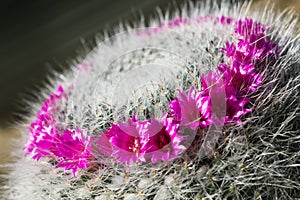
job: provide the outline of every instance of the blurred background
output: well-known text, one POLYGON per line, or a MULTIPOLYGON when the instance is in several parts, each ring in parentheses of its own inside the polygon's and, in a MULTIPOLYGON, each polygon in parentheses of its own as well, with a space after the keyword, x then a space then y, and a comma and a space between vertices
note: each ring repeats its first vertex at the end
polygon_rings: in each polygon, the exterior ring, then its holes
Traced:
MULTIPOLYGON (((173 7, 184 2, 184 0, 93 0, 87 1, 71 0, 73 1, 33 0, 24 1, 18 0, 2 0, 0 6, 0 77, 0 164, 9 160, 9 154, 11 147, 9 141, 17 136, 16 132, 10 128, 11 124, 20 119, 13 114, 20 113, 19 103, 25 98, 25 94, 30 94, 31 91, 35 91, 42 86, 49 72, 54 70, 61 71, 67 69, 70 63, 79 54, 87 54, 83 46, 93 47, 95 43, 94 38, 96 34, 105 30, 111 32, 114 26, 118 25, 119 21, 130 22, 138 19, 141 12, 145 16, 146 22, 155 15, 155 8, 158 7, 164 9, 168 7, 173 7)), ((276 9, 282 10, 287 7, 295 7, 296 10, 300 11, 300 0, 270 0, 276 4, 276 9)), ((259 4, 264 7, 266 0, 255 0, 253 4, 259 4)))
POLYGON ((22 118, 18 117, 26 114, 26 110, 20 105, 29 95, 42 89, 46 81, 46 77, 54 70, 60 72, 67 70, 73 59, 80 55, 85 56, 87 53, 86 47, 92 48, 95 44, 95 35, 104 31, 112 32, 113 28, 121 22, 128 22, 136 21, 142 13, 146 17, 146 21, 155 14, 156 7, 167 8, 172 4, 174 6, 183 2, 183 0, 150 0, 146 1, 136 0, 63 0, 59 1, 47 0, 30 0, 26 1, 18 0, 1 0, 0 3, 0 75, 0 164, 10 161, 9 154, 12 148, 11 140, 18 136, 16 132, 11 127, 22 118))

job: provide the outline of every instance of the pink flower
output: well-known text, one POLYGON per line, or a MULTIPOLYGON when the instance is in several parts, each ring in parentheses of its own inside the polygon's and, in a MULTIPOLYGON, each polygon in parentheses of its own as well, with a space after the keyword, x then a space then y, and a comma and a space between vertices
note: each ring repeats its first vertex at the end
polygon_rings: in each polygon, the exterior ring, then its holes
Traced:
MULTIPOLYGON (((109 140, 110 140, 110 139, 112 135, 108 135, 114 132, 106 131, 105 130, 104 134, 100 134, 100 135, 97 140, 97 146, 94 148, 98 149, 96 150, 96 154, 100 154, 103 155, 107 156, 111 156, 113 152, 112 146, 109 140)), ((98 156, 99 157, 101 155, 98 155, 98 156)))
POLYGON ((207 75, 203 75, 201 78, 202 88, 202 94, 205 96, 209 96, 211 104, 212 110, 211 114, 212 116, 213 123, 220 127, 223 125, 226 113, 226 92, 223 80, 219 73, 210 71, 207 75))
POLYGON ((105 132, 106 135, 112 145, 113 151, 112 155, 117 157, 120 162, 125 162, 128 166, 132 160, 132 162, 144 161, 144 154, 143 150, 144 146, 147 141, 147 138, 144 133, 144 127, 149 121, 138 122, 136 114, 132 119, 128 119, 127 124, 121 122, 117 125, 113 124, 109 130, 105 132))
POLYGON ((251 19, 245 18, 244 20, 240 20, 236 22, 235 31, 240 37, 237 46, 233 50, 233 45, 226 44, 226 46, 223 50, 226 52, 226 56, 232 58, 234 62, 238 62, 238 64, 243 65, 247 65, 253 63, 257 61, 266 60, 268 56, 273 56, 279 53, 279 49, 277 44, 275 44, 270 41, 266 39, 265 32, 267 27, 259 22, 256 22, 251 19))
POLYGON ((64 170, 72 170, 73 175, 76 177, 77 175, 78 169, 86 169, 89 165, 89 164, 93 157, 92 158, 91 151, 91 147, 93 139, 94 138, 90 136, 86 136, 78 127, 75 131, 70 131, 68 130, 64 131, 63 135, 59 136, 58 140, 55 143, 56 148, 53 153, 58 157, 58 161, 59 161, 58 165, 55 167, 62 167, 66 169, 64 170))
POLYGON ((65 94, 64 95, 64 90, 62 86, 58 86, 57 91, 48 98, 44 102, 41 109, 38 113, 34 122, 30 126, 30 128, 27 141, 24 147, 25 151, 25 155, 30 155, 28 154, 33 153, 33 159, 38 160, 43 157, 53 157, 54 142, 55 142, 57 137, 58 131, 55 125, 56 122, 52 116, 53 112, 56 108, 57 104, 62 98, 65 94))
POLYGON ((234 62, 232 68, 225 64, 220 64, 217 69, 218 71, 221 75, 225 85, 226 94, 227 98, 233 95, 239 98, 243 98, 245 94, 246 95, 256 90, 259 85, 261 84, 262 80, 262 75, 256 72, 255 72, 253 64, 242 66, 239 65, 235 63, 234 62))
POLYGON ((226 124, 230 123, 241 124, 241 117, 246 114, 252 111, 249 109, 244 108, 246 103, 250 100, 247 98, 246 98, 239 100, 234 96, 232 95, 226 99, 227 103, 227 108, 226 112, 225 121, 226 124))
POLYGON ((160 26, 162 27, 165 26, 169 28, 179 27, 181 24, 186 24, 190 22, 190 19, 181 18, 177 18, 173 20, 168 22, 169 23, 162 22, 160 26))
POLYGON ((232 63, 236 63, 241 66, 246 65, 252 64, 253 63, 257 60, 259 60, 261 55, 262 55, 263 50, 261 49, 256 48, 255 45, 251 44, 246 40, 240 40, 237 45, 226 43, 226 47, 222 49, 222 50, 226 52, 226 56, 231 59, 232 63))
POLYGON ((261 83, 262 79, 262 75, 254 71, 253 65, 249 65, 242 67, 237 66, 239 65, 233 65, 233 67, 229 67, 229 66, 225 64, 221 64, 218 68, 219 73, 222 74, 222 78, 224 82, 224 85, 226 93, 226 110, 225 123, 234 123, 241 124, 240 117, 251 111, 250 109, 244 109, 245 105, 250 99, 244 96, 256 90, 261 83))
POLYGON ((180 118, 180 125, 184 126, 188 126, 193 130, 197 130, 195 129, 199 127, 201 128, 205 128, 212 123, 211 116, 211 110, 210 97, 208 96, 203 95, 199 92, 195 93, 193 86, 189 91, 188 95, 185 94, 182 90, 178 90, 179 97, 170 102, 170 104, 169 104, 172 116, 175 120, 179 120, 180 118))
POLYGON ((165 114, 161 121, 156 119, 155 117, 152 117, 151 122, 147 123, 145 130, 146 135, 150 137, 148 141, 143 149, 145 152, 145 157, 150 158, 152 163, 158 162, 160 160, 167 161, 172 158, 177 158, 180 152, 186 148, 179 143, 185 139, 177 134, 179 128, 179 124, 174 124, 172 118, 167 118, 167 114, 165 114))
MULTIPOLYGON (((217 126, 221 126, 225 123, 233 123, 240 124, 241 122, 240 118, 247 113, 252 111, 249 109, 245 109, 245 104, 250 100, 241 95, 241 99, 237 99, 236 95, 240 92, 241 87, 236 88, 236 85, 232 84, 232 81, 243 81, 241 80, 234 80, 242 76, 237 76, 235 72, 228 73, 222 77, 226 81, 221 80, 219 73, 214 73, 210 72, 206 75, 202 76, 202 83, 203 91, 204 95, 209 95, 211 99, 212 109, 212 117, 213 121, 217 126)), ((231 72, 228 66, 226 65, 222 67, 228 67, 227 71, 228 70, 231 72)), ((243 83, 239 82, 241 85, 243 83)), ((239 71, 243 71, 242 69, 239 71)))
POLYGON ((178 97, 177 99, 176 97, 173 101, 169 102, 170 114, 171 117, 172 115, 173 123, 177 123, 180 124, 181 120, 181 109, 179 101, 178 97))
MULTIPOLYGON (((25 149, 25 155, 33 154, 32 158, 38 160, 45 157, 58 161, 57 167, 62 167, 66 170, 72 170, 73 175, 77 176, 78 170, 90 167, 95 159, 102 156, 107 157, 114 156, 119 162, 125 162, 128 166, 132 162, 142 162, 149 161, 155 163, 161 160, 166 162, 171 159, 177 157, 186 147, 181 144, 185 139, 179 132, 180 128, 189 128, 194 131, 198 128, 205 128, 213 123, 220 127, 225 123, 241 124, 241 117, 252 110, 244 108, 249 100, 248 95, 256 90, 261 83, 263 76, 257 71, 269 57, 279 53, 278 46, 267 39, 265 33, 267 26, 247 18, 236 22, 235 33, 239 36, 237 44, 227 42, 226 47, 222 49, 228 59, 226 63, 221 63, 217 68, 217 72, 211 72, 201 77, 202 89, 197 93, 192 86, 187 94, 182 90, 178 90, 178 97, 169 103, 170 113, 166 113, 160 120, 152 116, 151 120, 138 121, 136 114, 125 122, 114 124, 100 136, 91 150, 94 137, 88 136, 79 128, 73 131, 60 129, 57 125, 54 115, 59 109, 59 103, 66 95, 62 86, 58 87, 57 91, 46 99, 36 117, 35 121, 31 124, 25 149)), ((164 28, 174 28, 194 21, 199 23, 212 20, 215 24, 220 23, 224 25, 232 23, 233 18, 205 16, 192 19, 179 18, 166 23, 162 22, 159 26, 151 30, 147 29, 145 33, 150 35, 159 31, 164 28)), ((84 63, 77 68, 84 71, 93 63, 84 63)))
POLYGON ((57 130, 55 126, 54 122, 49 115, 44 114, 39 116, 38 120, 31 124, 30 128, 29 135, 27 142, 25 145, 25 155, 30 155, 28 154, 33 153, 32 158, 38 160, 43 157, 52 157, 54 156, 52 152, 55 147, 54 143, 56 140, 58 131, 57 130))
POLYGON ((61 100, 65 95, 65 93, 63 87, 60 85, 59 85, 55 93, 51 94, 48 99, 45 100, 42 106, 42 108, 40 112, 39 111, 39 115, 41 113, 46 113, 50 114, 55 107, 57 106, 57 102, 61 100))
POLYGON ((221 52, 225 52, 226 57, 230 58, 234 56, 236 51, 236 47, 235 44, 227 42, 225 44, 226 47, 225 47, 220 50, 221 52))
POLYGON ((265 59, 270 56, 278 53, 278 50, 277 45, 274 44, 269 41, 265 40, 263 37, 259 36, 252 35, 251 38, 247 38, 239 41, 237 45, 228 43, 227 41, 226 46, 226 47, 221 50, 225 52, 226 53, 226 57, 230 58, 231 61, 241 66, 252 64, 254 64, 258 61, 265 59))
POLYGON ((233 18, 222 16, 223 17, 219 18, 219 21, 222 22, 220 23, 224 25, 231 24, 231 23, 233 20, 233 18))
POLYGON ((244 38, 250 38, 251 35, 260 35, 264 34, 265 31, 267 27, 259 22, 253 21, 252 19, 246 18, 243 20, 238 20, 236 23, 235 29, 235 33, 236 33, 244 38))

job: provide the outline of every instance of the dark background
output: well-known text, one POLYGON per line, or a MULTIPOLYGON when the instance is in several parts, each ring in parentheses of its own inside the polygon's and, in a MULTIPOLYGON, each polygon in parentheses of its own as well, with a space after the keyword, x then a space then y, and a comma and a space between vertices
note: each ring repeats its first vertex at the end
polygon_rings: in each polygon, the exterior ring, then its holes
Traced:
MULTIPOLYGON (((140 13, 143 13, 147 22, 149 18, 155 16, 155 9, 158 7, 164 9, 168 7, 176 7, 186 0, 74 0, 0 0, 0 129, 4 128, 18 120, 14 113, 21 113, 20 104, 26 98, 26 94, 32 93, 42 87, 51 71, 56 70, 61 71, 68 68, 70 62, 80 54, 84 56, 84 48, 82 43, 92 48, 94 44, 94 39, 96 34, 105 30, 111 32, 114 26, 118 25, 120 21, 129 23, 137 20, 140 13)), ((282 9, 288 6, 293 6, 300 11, 300 0, 270 0, 275 3, 282 9)), ((254 2, 265 6, 265 0, 255 0, 254 2)), ((240 1, 238 0, 226 0, 229 1, 240 1)))
POLYGON ((17 120, 15 113, 21 112, 19 105, 28 93, 41 87, 46 80, 46 77, 51 71, 56 70, 60 71, 67 68, 69 64, 79 53, 84 54, 82 42, 91 47, 96 34, 105 30, 110 31, 121 21, 126 22, 136 21, 142 12, 147 20, 155 14, 156 7, 166 8, 171 5, 181 4, 184 0, 91 0, 87 1, 81 0, 58 1, 50 0, 2 0, 0 3, 0 97, 0 127, 4 127, 17 120))

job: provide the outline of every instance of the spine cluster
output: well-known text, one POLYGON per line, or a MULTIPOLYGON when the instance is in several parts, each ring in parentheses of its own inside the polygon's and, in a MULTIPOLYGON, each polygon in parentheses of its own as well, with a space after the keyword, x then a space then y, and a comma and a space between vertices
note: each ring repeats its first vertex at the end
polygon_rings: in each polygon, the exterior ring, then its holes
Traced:
MULTIPOLYGON (((230 123, 241 124, 241 117, 252 111, 246 108, 252 94, 262 82, 264 66, 260 64, 275 57, 279 51, 277 45, 269 40, 265 34, 266 26, 251 19, 237 20, 223 16, 219 17, 210 17, 195 18, 200 23, 204 20, 211 20, 215 23, 220 23, 225 26, 234 23, 234 32, 238 42, 227 42, 225 47, 219 52, 225 54, 225 61, 216 67, 216 71, 201 76, 201 89, 197 91, 192 86, 187 93, 179 88, 177 97, 169 103, 169 112, 165 113, 162 118, 158 119, 154 116, 147 120, 139 121, 136 114, 125 122, 114 124, 103 133, 99 133, 99 137, 88 136, 78 127, 74 130, 61 130, 53 117, 59 110, 59 102, 68 97, 61 85, 57 88, 57 92, 53 94, 44 103, 35 120, 30 127, 28 142, 25 146, 26 155, 33 154, 32 158, 38 160, 43 157, 47 157, 59 163, 55 167, 62 167, 66 170, 72 170, 74 177, 79 169, 85 169, 96 164, 101 165, 102 161, 98 159, 100 155, 113 157, 116 161, 123 162, 128 165, 132 162, 150 162, 155 163, 161 160, 166 162, 172 158, 177 158, 187 147, 181 144, 186 138, 181 135, 188 128, 198 134, 204 129, 213 124, 221 125, 230 123)), ((188 23, 190 19, 179 18, 166 24, 168 28, 188 23)), ((156 31, 166 26, 163 22, 154 33, 160 34, 156 31)))
POLYGON ((173 14, 157 12, 158 18, 150 21, 149 27, 145 27, 143 20, 133 26, 125 25, 115 30, 116 35, 97 38, 97 46, 82 60, 80 54, 72 64, 69 73, 61 74, 49 79, 49 86, 36 95, 37 101, 26 101, 24 107, 34 110, 23 125, 19 124, 22 137, 16 143, 19 147, 13 151, 13 162, 0 167, 10 170, 8 174, 0 174, 6 184, 0 187, 1 199, 80 199, 84 200, 135 199, 164 199, 214 199, 218 200, 235 199, 299 199, 300 178, 299 124, 300 53, 298 23, 291 10, 278 14, 271 9, 262 12, 258 9, 250 11, 251 3, 233 5, 227 2, 207 1, 207 3, 188 3, 173 14))

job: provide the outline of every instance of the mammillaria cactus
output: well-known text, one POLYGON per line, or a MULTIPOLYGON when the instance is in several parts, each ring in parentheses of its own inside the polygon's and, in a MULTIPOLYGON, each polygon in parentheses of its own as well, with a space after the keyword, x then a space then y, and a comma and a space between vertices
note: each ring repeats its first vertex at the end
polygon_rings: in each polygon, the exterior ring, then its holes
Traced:
POLYGON ((296 23, 291 16, 278 15, 270 11, 248 13, 248 2, 234 7, 227 3, 197 4, 189 3, 173 16, 166 14, 152 21, 151 28, 140 26, 136 28, 127 27, 114 36, 104 40, 77 66, 69 74, 56 76, 46 93, 41 94, 41 103, 28 102, 35 111, 25 127, 23 137, 25 145, 22 152, 16 152, 19 156, 9 175, 5 198, 12 199, 274 199, 291 199, 300 198, 299 103, 299 37, 294 30, 296 23))

